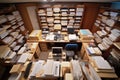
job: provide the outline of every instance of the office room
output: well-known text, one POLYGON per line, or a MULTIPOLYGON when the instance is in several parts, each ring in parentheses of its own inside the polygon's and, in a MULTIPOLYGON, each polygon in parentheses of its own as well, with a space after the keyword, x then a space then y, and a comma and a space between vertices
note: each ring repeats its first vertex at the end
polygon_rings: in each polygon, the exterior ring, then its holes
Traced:
POLYGON ((60 0, 1 0, 0 3, 0 80, 119 80, 120 78, 120 1, 118 0, 60 0))

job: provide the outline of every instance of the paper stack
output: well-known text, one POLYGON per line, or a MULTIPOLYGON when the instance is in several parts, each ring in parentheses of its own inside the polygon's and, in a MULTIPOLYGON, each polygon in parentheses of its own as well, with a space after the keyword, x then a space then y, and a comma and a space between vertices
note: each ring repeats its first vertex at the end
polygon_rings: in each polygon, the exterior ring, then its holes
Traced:
POLYGON ((88 47, 87 49, 89 53, 89 55, 102 55, 102 53, 98 47, 88 47))
POLYGON ((94 37, 90 31, 89 29, 80 29, 80 31, 79 32, 81 41, 87 41, 85 40, 90 41, 94 39, 94 37))
POLYGON ((36 40, 34 41, 39 40, 41 39, 41 32, 42 34, 41 30, 33 30, 30 34, 28 38, 28 40, 34 40, 32 41, 36 40))
POLYGON ((114 72, 114 70, 108 62, 101 56, 92 56, 92 58, 95 68, 97 72, 114 72))
POLYGON ((0 46, 0 58, 4 58, 5 59, 10 52, 11 51, 9 47, 6 45, 2 46, 0 46))

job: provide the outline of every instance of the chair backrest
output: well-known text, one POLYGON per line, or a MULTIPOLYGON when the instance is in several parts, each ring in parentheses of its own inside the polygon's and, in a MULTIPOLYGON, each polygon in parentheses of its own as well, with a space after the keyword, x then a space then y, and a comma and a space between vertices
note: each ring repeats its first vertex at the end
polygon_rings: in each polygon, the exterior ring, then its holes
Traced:
POLYGON ((78 49, 78 44, 66 44, 65 49, 68 50, 77 51, 78 49))

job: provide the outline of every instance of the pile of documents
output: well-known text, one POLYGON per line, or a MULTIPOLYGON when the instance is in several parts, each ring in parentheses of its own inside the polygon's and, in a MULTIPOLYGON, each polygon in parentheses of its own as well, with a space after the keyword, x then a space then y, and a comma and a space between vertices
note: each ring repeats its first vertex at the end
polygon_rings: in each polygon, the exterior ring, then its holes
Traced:
POLYGON ((99 72, 114 72, 114 70, 108 62, 101 56, 92 56, 92 60, 94 64, 95 68, 96 71, 99 72))
POLYGON ((116 41, 120 36, 120 30, 118 29, 112 29, 111 32, 111 34, 107 35, 110 37, 107 37, 113 41, 116 41))
POLYGON ((74 41, 78 40, 78 36, 77 38, 76 34, 69 34, 68 38, 69 38, 70 41, 74 41))
POLYGON ((74 80, 82 80, 83 78, 83 74, 81 68, 81 67, 78 60, 71 60, 72 68, 72 72, 74 80))
POLYGON ((34 41, 39 40, 41 39, 41 37, 42 31, 40 30, 33 30, 30 34, 28 38, 28 40, 36 40, 34 41))
POLYGON ((7 17, 6 19, 5 15, 0 15, 0 24, 7 22, 7 17))
POLYGON ((81 41, 90 41, 94 39, 94 36, 92 35, 92 31, 91 33, 89 29, 80 29, 80 31, 79 32, 81 41))
POLYGON ((81 61, 80 64, 84 74, 86 75, 84 76, 88 79, 86 80, 101 80, 101 79, 94 69, 91 65, 90 63, 81 61))
POLYGON ((5 59, 9 54, 11 50, 10 49, 7 45, 3 45, 5 46, 0 46, 0 58, 1 58, 5 59))
POLYGON ((47 60, 47 62, 43 61, 45 60, 40 60, 36 62, 35 62, 31 71, 32 71, 29 76, 29 78, 32 78, 34 75, 36 78, 45 77, 50 77, 48 78, 53 77, 59 77, 60 73, 59 75, 60 71, 60 62, 59 61, 47 60))
POLYGON ((89 53, 89 55, 102 55, 102 53, 98 47, 87 47, 87 49, 89 53))

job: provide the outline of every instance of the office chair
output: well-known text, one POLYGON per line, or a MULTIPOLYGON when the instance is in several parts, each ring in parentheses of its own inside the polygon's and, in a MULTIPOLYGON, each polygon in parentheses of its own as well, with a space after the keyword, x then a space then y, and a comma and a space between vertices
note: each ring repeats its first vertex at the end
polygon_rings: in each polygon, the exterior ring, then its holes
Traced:
POLYGON ((78 50, 78 44, 66 44, 65 48, 66 50, 66 56, 67 60, 73 59, 75 56, 78 50))

